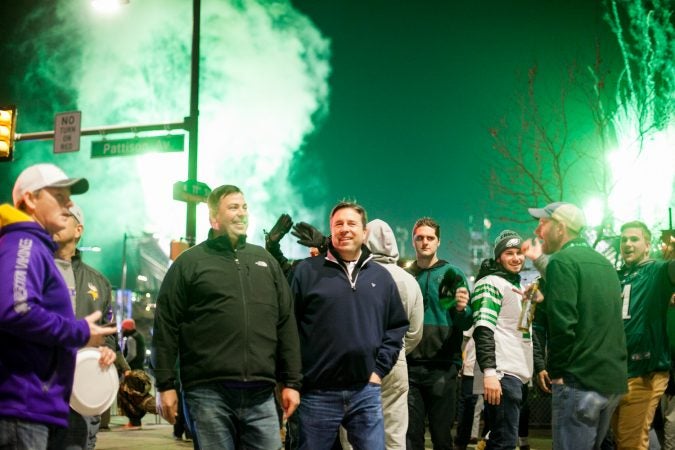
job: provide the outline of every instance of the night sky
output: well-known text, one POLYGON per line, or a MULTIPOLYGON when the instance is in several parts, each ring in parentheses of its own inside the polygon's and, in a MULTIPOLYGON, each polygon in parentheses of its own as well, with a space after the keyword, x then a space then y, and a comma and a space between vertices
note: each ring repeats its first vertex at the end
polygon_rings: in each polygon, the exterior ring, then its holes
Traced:
MULTIPOLYGON (((601 2, 585 0, 449 1, 293 0, 291 5, 307 16, 330 43, 330 68, 328 102, 324 113, 313 115, 315 127, 298 145, 290 169, 290 184, 299 191, 305 208, 323 217, 334 203, 344 198, 355 199, 366 207, 371 218, 381 218, 395 227, 409 229, 420 216, 432 216, 440 222, 443 230, 442 256, 466 268, 468 223, 471 214, 479 221, 490 216, 494 205, 487 184, 490 169, 494 167, 489 130, 505 115, 516 113, 515 100, 523 88, 523 75, 532 64, 539 64, 543 86, 555 86, 570 59, 590 64, 597 40, 602 43, 609 61, 616 57, 616 45, 602 17, 601 2)), ((27 122, 19 122, 18 132, 50 129, 53 112, 78 109, 68 89, 52 92, 48 103, 35 97, 36 84, 52 85, 39 77, 25 75, 37 56, 31 53, 31 39, 43 30, 25 21, 38 1, 24 1, 13 4, 5 14, 0 63, 0 103, 18 103, 27 122), (27 123, 38 129, 25 129, 27 123)), ((12 184, 20 165, 0 164, 0 201, 10 201, 12 184)), ((494 223, 493 236, 507 225, 528 234, 535 228, 523 210, 516 214, 525 223, 494 223)), ((299 211, 279 198, 264 220, 286 211, 299 211)), ((100 259, 101 269, 115 282, 118 259, 113 256, 110 268, 100 259)), ((110 249, 109 255, 118 254, 121 234, 117 232, 117 246, 110 249)), ((187 103, 175 116, 181 118, 189 112, 187 103)), ((113 95, 103 83, 101 95, 113 95)), ((327 219, 315 225, 327 231, 327 219)), ((263 223, 258 228, 270 228, 272 224, 263 223)), ((261 121, 261 133, 265 133, 265 121, 261 121)), ((189 65, 183 64, 182 69, 189 73, 189 65)), ((203 32, 211 24, 203 23, 203 32)))
MULTIPOLYGON (((417 218, 428 214, 439 220, 446 232, 444 244, 451 244, 452 255, 464 258, 468 216, 491 217, 492 206, 486 182, 491 162, 489 127, 494 126, 502 116, 515 113, 514 103, 517 93, 523 90, 522 75, 535 62, 544 73, 544 83, 554 84, 570 60, 591 57, 596 37, 603 40, 614 50, 607 27, 602 21, 600 4, 590 1, 487 1, 465 2, 437 1, 331 1, 297 1, 293 4, 312 18, 317 25, 332 41, 331 111, 320 130, 308 138, 303 158, 319 160, 325 171, 329 200, 337 200, 343 195, 354 197, 365 205, 371 215, 409 229, 417 218)), ((534 225, 509 223, 524 233, 532 231, 534 225)), ((526 211, 519 214, 527 221, 526 211)))

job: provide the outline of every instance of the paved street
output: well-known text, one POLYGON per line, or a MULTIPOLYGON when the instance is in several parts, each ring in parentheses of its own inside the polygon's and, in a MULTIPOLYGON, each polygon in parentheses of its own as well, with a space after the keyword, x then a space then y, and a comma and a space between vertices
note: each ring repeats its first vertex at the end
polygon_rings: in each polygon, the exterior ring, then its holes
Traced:
MULTIPOLYGON (((140 449, 145 450, 188 449, 192 448, 192 443, 174 440, 172 434, 172 426, 162 420, 158 425, 154 415, 147 415, 143 421, 143 430, 125 431, 121 428, 127 421, 125 417, 113 416, 110 425, 111 431, 98 433, 97 450, 131 450, 140 449)), ((532 430, 530 441, 532 450, 551 450, 550 432, 546 430, 532 430)), ((426 448, 430 450, 432 449, 429 439, 426 448)))
POLYGON ((143 428, 140 430, 129 431, 123 430, 123 426, 127 423, 126 417, 114 416, 111 418, 110 431, 98 433, 96 449, 105 450, 126 450, 139 449, 148 450, 171 449, 188 449, 192 448, 192 442, 187 442, 177 441, 173 439, 172 430, 172 426, 162 420, 158 425, 154 415, 147 415, 143 421, 143 428))

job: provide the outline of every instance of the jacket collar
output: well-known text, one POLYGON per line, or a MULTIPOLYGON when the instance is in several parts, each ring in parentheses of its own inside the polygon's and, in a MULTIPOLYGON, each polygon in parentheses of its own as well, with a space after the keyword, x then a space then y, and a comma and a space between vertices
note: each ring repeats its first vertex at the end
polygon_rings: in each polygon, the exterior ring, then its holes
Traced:
POLYGON ((429 267, 425 268, 420 268, 417 263, 417 261, 414 261, 409 268, 409 272, 414 276, 417 277, 418 274, 424 271, 432 270, 445 265, 449 264, 447 260, 439 259, 438 261, 429 267))
MULTIPOLYGON (((340 257, 338 252, 333 248, 332 242, 328 244, 328 248, 325 259, 333 262, 345 267, 347 263, 340 257)), ((356 263, 356 267, 361 267, 367 263, 372 258, 372 254, 366 245, 362 243, 361 250, 361 254, 359 258, 356 263)))
POLYGON ((567 248, 578 247, 590 247, 586 241, 582 238, 581 237, 577 237, 577 238, 570 240, 563 245, 560 250, 563 250, 567 248))
POLYGON ((232 251, 239 250, 245 247, 246 243, 246 235, 240 236, 234 247, 232 245, 231 241, 227 235, 220 236, 207 239, 206 244, 210 247, 219 250, 232 251))

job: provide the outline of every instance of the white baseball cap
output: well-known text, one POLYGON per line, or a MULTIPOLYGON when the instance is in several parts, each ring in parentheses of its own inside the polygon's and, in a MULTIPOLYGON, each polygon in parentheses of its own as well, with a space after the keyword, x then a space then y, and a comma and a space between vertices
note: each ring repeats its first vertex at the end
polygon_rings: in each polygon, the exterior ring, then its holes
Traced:
POLYGON ((582 210, 570 203, 562 202, 554 202, 542 208, 529 208, 528 211, 532 217, 538 219, 545 218, 549 218, 565 224, 573 232, 578 233, 586 224, 585 218, 582 210))
POLYGON ((84 178, 70 178, 58 167, 52 164, 37 164, 27 168, 20 174, 15 183, 12 194, 14 206, 18 207, 22 200, 24 194, 28 192, 34 192, 40 189, 48 187, 70 187, 71 194, 81 194, 86 192, 89 187, 88 181, 84 178))
POLYGON ((73 217, 77 220, 77 222, 84 226, 84 216, 83 212, 79 206, 74 203, 73 204, 69 209, 69 211, 73 217))

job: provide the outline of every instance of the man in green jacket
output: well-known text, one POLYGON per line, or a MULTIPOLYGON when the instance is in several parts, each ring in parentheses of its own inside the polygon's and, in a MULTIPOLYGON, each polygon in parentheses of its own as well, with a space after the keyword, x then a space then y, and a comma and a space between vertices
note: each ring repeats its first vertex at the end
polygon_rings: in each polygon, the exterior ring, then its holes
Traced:
POLYGON ((624 265, 619 272, 623 293, 623 314, 628 354, 628 394, 622 398, 612 420, 612 425, 618 450, 627 449, 648 449, 649 444, 648 434, 659 400, 667 387, 671 362, 667 325, 668 310, 675 283, 675 260, 665 261, 657 261, 650 258, 651 232, 645 224, 639 221, 632 221, 621 226, 620 250, 624 265))
POLYGON ((606 435, 612 415, 621 397, 627 391, 626 343, 621 312, 621 291, 618 275, 607 259, 592 249, 579 235, 586 222, 580 208, 569 203, 557 202, 542 208, 529 208, 529 214, 540 221, 535 233, 542 241, 542 251, 551 256, 545 271, 544 300, 537 310, 538 320, 543 321, 548 333, 548 372, 551 379, 553 395, 552 419, 554 450, 580 450, 598 448, 606 435))
POLYGON ((434 450, 451 450, 453 446, 451 430, 454 421, 457 398, 457 374, 462 365, 461 345, 463 340, 463 332, 472 326, 472 312, 468 304, 469 296, 468 283, 461 270, 438 257, 438 250, 440 246, 440 224, 428 217, 423 217, 416 222, 413 228, 413 243, 416 253, 416 260, 408 270, 416 278, 423 294, 424 312, 423 334, 420 343, 407 357, 409 381, 409 394, 408 398, 409 422, 406 439, 408 450, 423 450, 425 446, 425 421, 428 425, 434 450))

